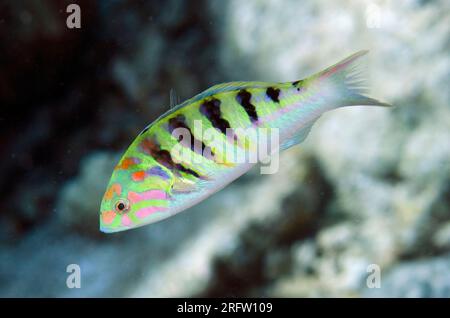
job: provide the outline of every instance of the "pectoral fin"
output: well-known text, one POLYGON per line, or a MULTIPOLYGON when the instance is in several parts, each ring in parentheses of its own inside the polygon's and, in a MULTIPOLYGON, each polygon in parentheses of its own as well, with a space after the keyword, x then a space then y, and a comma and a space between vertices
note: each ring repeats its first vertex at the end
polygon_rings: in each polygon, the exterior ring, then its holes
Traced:
POLYGON ((178 193, 183 193, 194 192, 197 188, 196 182, 191 181, 184 178, 176 178, 172 186, 172 191, 178 193))

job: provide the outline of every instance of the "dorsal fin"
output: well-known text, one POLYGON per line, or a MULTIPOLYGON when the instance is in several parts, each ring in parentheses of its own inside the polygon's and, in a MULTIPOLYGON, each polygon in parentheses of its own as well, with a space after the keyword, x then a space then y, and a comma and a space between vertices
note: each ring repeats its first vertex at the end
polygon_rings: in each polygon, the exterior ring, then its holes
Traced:
MULTIPOLYGON (((277 84, 273 84, 264 82, 246 82, 242 81, 240 82, 230 82, 218 84, 211 87, 189 99, 180 104, 179 104, 174 107, 171 106, 169 110, 165 113, 160 116, 152 123, 146 127, 143 132, 150 128, 153 123, 173 113, 183 107, 189 104, 196 102, 205 98, 219 93, 243 89, 248 88, 262 88, 277 84)), ((170 94, 172 98, 172 89, 170 94)))
POLYGON ((177 109, 182 107, 187 104, 195 102, 205 98, 219 93, 238 90, 248 88, 255 88, 268 87, 271 83, 259 82, 246 82, 240 81, 242 82, 231 82, 223 83, 215 85, 196 95, 190 99, 184 102, 177 107, 177 109))
POLYGON ((241 81, 239 82, 230 82, 218 84, 211 87, 196 96, 197 97, 198 95, 201 99, 202 98, 213 95, 218 93, 237 90, 248 88, 253 88, 266 87, 271 84, 263 82, 247 82, 241 81))

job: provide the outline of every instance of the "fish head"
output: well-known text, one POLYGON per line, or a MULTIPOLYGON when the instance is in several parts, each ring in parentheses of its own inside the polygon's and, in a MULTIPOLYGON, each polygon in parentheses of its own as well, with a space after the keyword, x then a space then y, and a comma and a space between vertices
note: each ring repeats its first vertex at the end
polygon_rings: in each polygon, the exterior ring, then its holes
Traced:
POLYGON ((142 226, 151 223, 157 222, 170 216, 170 191, 172 184, 172 175, 168 169, 155 163, 143 162, 142 159, 130 157, 126 153, 115 168, 102 200, 100 210, 100 231, 107 233, 118 232, 142 226))

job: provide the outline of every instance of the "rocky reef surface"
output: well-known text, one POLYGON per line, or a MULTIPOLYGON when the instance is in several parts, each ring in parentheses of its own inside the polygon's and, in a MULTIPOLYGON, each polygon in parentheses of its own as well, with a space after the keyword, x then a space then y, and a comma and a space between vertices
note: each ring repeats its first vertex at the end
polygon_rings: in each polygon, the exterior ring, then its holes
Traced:
MULTIPOLYGON (((58 7, 50 4, 35 7, 8 4, 5 11, 22 23, 45 25, 33 34, 16 31, 18 45, 25 47, 45 66, 38 92, 50 92, 61 86, 58 97, 35 92, 17 98, 14 89, 34 86, 33 79, 6 83, 6 77, 18 69, 24 74, 34 74, 35 60, 19 65, 9 47, 9 66, 0 78, 2 97, 7 103, 10 118, 18 120, 12 109, 33 102, 34 113, 19 125, 7 124, 0 149, 9 158, 0 164, 2 192, 5 196, 0 217, 0 296, 88 296, 163 297, 170 296, 383 297, 450 297, 450 90, 449 2, 445 1, 282 1, 235 1, 200 2, 168 1, 161 5, 116 1, 96 7, 82 1, 81 8, 88 12, 84 34, 69 37, 59 19, 58 7), (131 231, 109 235, 98 232, 98 207, 113 166, 124 148, 146 124, 168 108, 169 90, 174 87, 183 99, 218 82, 237 80, 291 81, 309 75, 361 49, 370 49, 367 65, 372 95, 394 104, 394 108, 349 107, 323 114, 302 146, 291 148, 280 155, 280 170, 274 175, 260 175, 258 167, 225 189, 195 207, 168 220, 131 231), (67 264, 80 264, 82 279, 81 289, 66 288, 67 264), (50 53, 75 63, 80 72, 64 77, 67 60, 48 57, 50 53), (369 285, 371 267, 379 270, 380 286, 369 285), (33 42, 40 39, 51 43, 45 52, 33 42), (79 54, 70 55, 63 49, 70 41, 79 54), (18 178, 12 187, 7 180, 18 178)), ((7 24, 12 30, 29 30, 26 26, 7 24)))

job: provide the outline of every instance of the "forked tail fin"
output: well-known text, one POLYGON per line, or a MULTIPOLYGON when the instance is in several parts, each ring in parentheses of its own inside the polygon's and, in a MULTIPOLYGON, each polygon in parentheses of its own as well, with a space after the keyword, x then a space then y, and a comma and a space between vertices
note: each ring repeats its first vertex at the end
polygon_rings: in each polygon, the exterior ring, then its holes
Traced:
POLYGON ((390 104, 379 101, 366 95, 368 90, 367 83, 360 60, 369 51, 366 50, 357 52, 334 65, 304 80, 307 86, 320 94, 329 105, 328 106, 333 108, 338 107, 358 105, 381 106, 391 106, 390 104))

